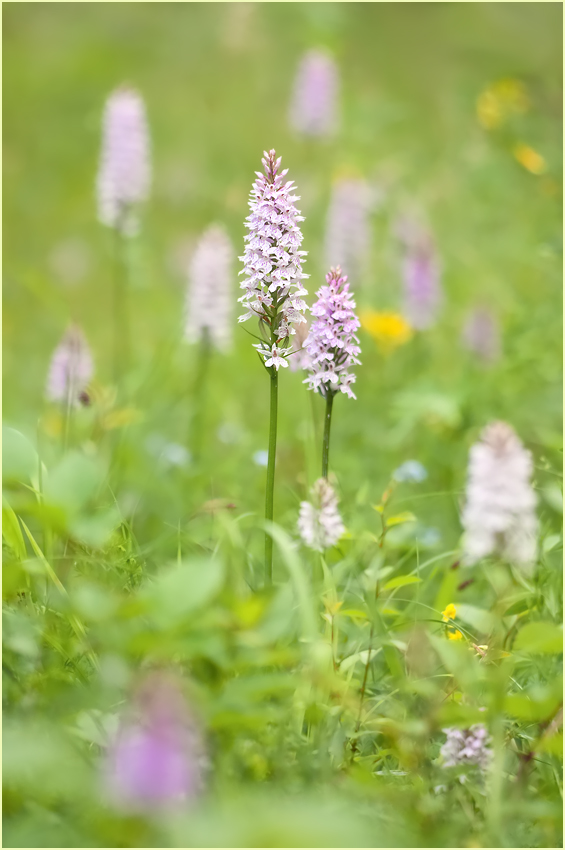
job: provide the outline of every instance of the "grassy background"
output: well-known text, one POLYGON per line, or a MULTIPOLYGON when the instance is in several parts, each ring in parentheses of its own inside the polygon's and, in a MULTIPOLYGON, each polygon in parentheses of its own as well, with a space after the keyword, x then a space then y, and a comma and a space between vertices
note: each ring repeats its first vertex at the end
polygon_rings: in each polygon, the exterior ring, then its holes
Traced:
MULTIPOLYGON (((199 466, 165 467, 147 448, 151 436, 186 445, 197 351, 181 341, 186 261, 204 227, 222 220, 241 254, 248 193, 263 150, 275 146, 301 195, 310 303, 324 276, 323 237, 332 180, 349 168, 383 188, 382 202, 372 218, 371 262, 365 279, 351 281, 360 308, 400 309, 400 255, 393 228, 398 215, 411 207, 424 212, 434 234, 443 266, 444 307, 437 325, 386 358, 364 331, 355 402, 342 397, 335 403, 331 463, 339 488, 344 519, 353 536, 377 530, 373 508, 395 467, 410 457, 420 460, 429 472, 426 483, 404 489, 402 507, 418 513, 417 542, 431 556, 455 549, 460 536, 459 509, 469 446, 491 418, 508 420, 534 454, 543 537, 560 528, 555 474, 561 463, 561 296, 562 10, 560 4, 502 3, 30 4, 4 6, 4 420, 34 440, 50 356, 71 316, 83 325, 94 354, 98 384, 109 385, 112 372, 112 235, 97 222, 94 191, 104 100, 124 80, 139 88, 146 101, 151 130, 154 180, 141 235, 130 244, 133 365, 117 408, 135 408, 137 419, 97 448, 109 465, 118 435, 123 475, 112 482, 119 507, 150 571, 182 551, 199 552, 217 538, 213 521, 194 516, 205 501, 222 497, 235 505, 237 515, 262 513, 265 472, 252 458, 267 447, 268 381, 242 328, 236 327, 233 353, 212 359, 204 456, 199 466), (318 143, 295 138, 286 118, 296 66, 305 48, 325 45, 335 54, 342 78, 342 124, 334 141, 318 143), (507 76, 525 83, 531 108, 496 132, 485 132, 476 118, 476 97, 491 83, 507 76), (498 363, 484 368, 461 346, 460 333, 467 311, 488 304, 500 321, 504 351, 498 363), (539 177, 522 168, 511 153, 516 142, 528 143, 545 157, 547 172, 539 177)), ((306 391, 300 374, 284 374, 281 378, 276 518, 293 535, 299 502, 318 473, 318 446, 312 439, 312 404, 320 430, 323 402, 306 391)), ((248 570, 260 570, 262 535, 248 520, 245 557, 248 570)), ((58 461, 58 441, 45 445, 47 464, 58 461)), ((93 842, 120 840, 111 832, 93 842)), ((440 829, 434 839, 451 845, 440 829)))

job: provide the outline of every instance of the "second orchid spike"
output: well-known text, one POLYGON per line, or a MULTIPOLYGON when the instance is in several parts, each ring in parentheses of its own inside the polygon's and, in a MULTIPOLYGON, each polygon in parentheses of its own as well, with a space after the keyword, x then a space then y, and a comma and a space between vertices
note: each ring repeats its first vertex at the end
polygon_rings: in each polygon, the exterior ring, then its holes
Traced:
POLYGON ((318 300, 311 309, 314 318, 306 344, 306 348, 309 359, 309 376, 304 382, 309 384, 309 389, 316 390, 324 397, 341 392, 355 399, 352 386, 356 379, 352 366, 361 364, 358 357, 361 351, 356 333, 361 325, 355 311, 356 304, 350 292, 347 279, 339 267, 332 269, 326 277, 326 284, 317 292, 318 300))

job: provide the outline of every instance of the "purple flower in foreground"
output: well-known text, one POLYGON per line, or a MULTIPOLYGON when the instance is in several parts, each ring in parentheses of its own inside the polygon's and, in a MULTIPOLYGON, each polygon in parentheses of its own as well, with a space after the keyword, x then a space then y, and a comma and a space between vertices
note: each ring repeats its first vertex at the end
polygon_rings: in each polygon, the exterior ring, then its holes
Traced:
POLYGON ((399 234, 404 244, 404 254, 402 265, 404 292, 404 312, 412 327, 418 330, 425 330, 435 323, 442 299, 439 262, 431 236, 427 232, 411 222, 402 222, 399 229, 399 234))
POLYGON ((462 765, 476 765, 484 770, 488 768, 492 755, 489 745, 491 739, 484 724, 476 724, 467 729, 452 727, 441 730, 446 734, 447 738, 440 751, 445 767, 452 767, 462 765))
POLYGON ((364 276, 370 251, 371 239, 369 214, 375 205, 375 194, 367 182, 360 178, 347 178, 339 180, 334 184, 327 219, 325 241, 325 255, 327 267, 340 266, 347 275, 358 281, 364 276))
POLYGON ((463 329, 462 340, 466 348, 475 354, 485 363, 493 363, 500 357, 501 347, 499 328, 495 317, 487 308, 475 308, 468 316, 463 329))
POLYGON ((303 541, 309 548, 321 552, 337 543, 345 531, 338 507, 338 500, 334 490, 325 477, 316 481, 311 490, 312 502, 305 501, 301 502, 298 523, 298 529, 303 541))
POLYGON ((111 94, 106 103, 103 121, 103 135, 101 156, 97 182, 99 221, 128 235, 135 233, 138 225, 136 214, 138 205, 146 199, 149 193, 150 179, 149 137, 144 103, 140 95, 133 89, 122 87, 111 94))
POLYGON ((331 393, 343 392, 351 398, 356 398, 351 388, 356 378, 350 367, 361 362, 356 358, 360 353, 359 340, 355 333, 361 325, 354 311, 356 305, 349 291, 349 286, 339 267, 330 271, 326 278, 327 285, 320 288, 317 294, 318 300, 311 309, 314 318, 306 344, 307 353, 310 361, 308 368, 310 375, 304 382, 309 384, 309 389, 318 390, 324 398, 331 393))
POLYGON ((258 173, 251 192, 249 204, 251 212, 245 222, 250 234, 245 236, 245 252, 241 259, 245 268, 239 273, 246 276, 240 287, 246 292, 238 299, 246 308, 246 313, 239 317, 240 322, 257 316, 263 341, 255 346, 267 367, 274 367, 278 372, 279 366, 287 366, 286 358, 291 336, 295 333, 293 323, 305 323, 306 304, 301 298, 307 294, 301 281, 309 276, 302 272, 302 259, 307 252, 299 250, 303 237, 297 222, 304 221, 293 203, 300 198, 294 194, 293 181, 283 182, 287 169, 278 174, 281 158, 273 150, 264 153, 263 163, 265 174, 258 173))
POLYGON ((49 401, 66 403, 72 405, 77 405, 85 391, 93 375, 93 363, 91 354, 83 332, 78 325, 72 324, 65 333, 53 355, 49 370, 46 389, 46 397, 49 401))
POLYGON ((203 234, 190 262, 186 304, 185 338, 191 342, 198 342, 207 333, 211 342, 218 350, 225 350, 230 346, 232 334, 232 301, 230 296, 231 270, 234 252, 232 244, 224 228, 219 225, 212 225, 203 234))
POLYGON ((197 796, 201 789, 203 752, 201 740, 177 682, 162 673, 152 673, 144 681, 135 696, 132 708, 122 719, 117 733, 108 750, 104 770, 105 790, 107 798, 114 806, 127 812, 143 811, 178 805, 197 796))
POLYGON ((463 541, 463 561, 470 565, 495 552, 529 572, 536 557, 537 547, 536 537, 538 525, 535 509, 537 499, 531 484, 533 465, 531 453, 526 450, 511 426, 503 422, 496 422, 489 425, 483 430, 480 440, 471 447, 466 492, 466 502, 462 515, 462 523, 465 531, 463 541))
POLYGON ((320 137, 332 135, 337 128, 337 102, 339 83, 339 73, 335 62, 330 55, 320 50, 314 49, 307 52, 302 58, 297 73, 290 110, 290 123, 297 132, 306 136, 320 137))

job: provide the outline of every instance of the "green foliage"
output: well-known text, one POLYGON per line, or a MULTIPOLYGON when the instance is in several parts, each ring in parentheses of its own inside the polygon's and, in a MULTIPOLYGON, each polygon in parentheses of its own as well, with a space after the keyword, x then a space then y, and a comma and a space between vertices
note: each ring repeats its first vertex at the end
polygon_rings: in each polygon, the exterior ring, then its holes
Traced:
POLYGON ((3 707, 4 845, 12 847, 560 847, 562 803, 562 549, 561 424, 560 11, 555 4, 195 4, 8 4, 5 13, 5 214, 3 498, 3 707), (211 356, 205 410, 194 392, 198 354, 180 340, 185 251, 212 220, 223 220, 240 253, 248 192, 263 149, 273 144, 301 194, 310 295, 324 282, 323 229, 332 180, 344 169, 362 173, 383 191, 373 218, 371 260, 363 280, 352 282, 359 308, 400 309, 400 274, 394 222, 409 207, 425 209, 442 256, 445 301, 438 325, 385 356, 364 329, 355 401, 335 402, 330 466, 348 533, 324 557, 301 546, 295 529, 299 503, 319 473, 323 404, 287 369, 281 378, 274 523, 262 523, 265 470, 252 459, 267 446, 268 382, 245 333, 237 331, 233 353, 211 356), (206 739, 208 765, 202 797, 172 812, 123 814, 104 795, 102 760, 137 681, 156 665, 177 671, 206 739), (93 187, 103 100, 124 79, 139 87, 147 102, 154 156, 154 188, 140 234, 127 246, 132 330, 131 368, 120 388, 111 387, 111 236, 94 220, 93 187), (539 561, 531 577, 491 559, 471 568, 460 565, 460 514, 469 446, 493 417, 508 420, 534 454, 540 537, 539 561), (286 120, 293 72, 303 50, 319 43, 333 50, 342 74, 343 123, 337 139, 316 144, 293 137, 286 120), (49 358, 71 315, 83 324, 97 363, 90 406, 65 413, 42 402, 49 358), (445 767, 440 754, 446 726, 488 725, 494 754, 490 770, 445 767), (512 74, 526 83, 531 106, 494 132, 477 122, 476 100, 489 85, 512 74), (466 312, 483 301, 497 313, 502 329, 502 357, 482 366, 458 342, 466 312), (519 141, 540 151, 548 167, 543 175, 530 174, 512 154, 519 141), (416 457, 429 473, 422 483, 390 483, 394 469, 416 457), (195 411, 201 413, 202 451, 197 460, 181 461, 195 411), (274 540, 274 585, 263 587, 264 528, 274 540), (457 613, 446 623, 442 613, 452 603, 457 613))

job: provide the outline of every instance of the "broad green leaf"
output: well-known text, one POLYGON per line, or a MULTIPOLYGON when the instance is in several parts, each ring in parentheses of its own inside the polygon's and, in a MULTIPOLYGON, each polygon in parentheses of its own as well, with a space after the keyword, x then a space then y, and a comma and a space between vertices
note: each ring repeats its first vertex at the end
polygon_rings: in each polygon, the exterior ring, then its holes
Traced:
POLYGON ((483 609, 470 605, 461 603, 457 605, 457 617, 475 629, 482 633, 488 633, 494 628, 496 621, 491 613, 483 609))
POLYGON ((2 511, 2 535, 6 542, 20 561, 26 560, 27 555, 25 543, 17 516, 5 498, 3 498, 2 511))
POLYGON ((545 720, 553 715, 560 702, 560 696, 547 696, 545 699, 536 701, 525 693, 507 695, 504 704, 504 710, 509 714, 521 720, 536 722, 545 720))
POLYGON ((112 534, 120 524, 121 520, 121 516, 118 507, 114 506, 106 510, 100 511, 90 516, 82 516, 71 522, 69 529, 71 536, 76 540, 88 546, 96 548, 101 548, 105 545, 112 534))
POLYGON ((304 567, 288 534, 276 524, 271 522, 265 522, 266 530, 273 538, 277 544, 292 580, 298 601, 304 638, 310 640, 315 639, 317 634, 316 620, 309 582, 304 567))
POLYGON ((2 475, 4 480, 13 480, 27 483, 38 475, 38 457, 35 449, 27 437, 13 428, 3 425, 2 430, 2 475))
POLYGON ((372 660, 375 657, 382 651, 382 647, 378 647, 371 650, 367 649, 353 654, 342 660, 339 666, 340 671, 344 673, 359 663, 366 665, 369 658, 372 660))
POLYGON ((221 588, 224 576, 223 562, 218 558, 209 558, 201 557, 185 561, 165 569, 148 585, 144 586, 141 592, 142 598, 147 599, 152 610, 154 619, 161 628, 174 627, 194 611, 206 605, 221 588))
POLYGON ((391 527, 408 522, 415 522, 417 519, 415 515, 408 511, 402 513, 386 519, 386 523, 387 527, 391 527))
POLYGON ((64 508, 69 515, 76 516, 96 492, 104 477, 104 471, 101 464, 77 451, 71 451, 62 460, 50 473, 45 484, 44 493, 45 499, 48 503, 64 508))
POLYGON ((563 650, 563 632, 557 625, 549 621, 538 621, 528 623, 521 629, 516 638, 512 647, 513 651, 520 651, 534 654, 555 653, 561 653, 563 650))
POLYGON ((384 586, 383 590, 389 590, 413 584, 419 583, 423 580, 417 576, 409 575, 404 576, 398 576, 388 581, 384 586))

